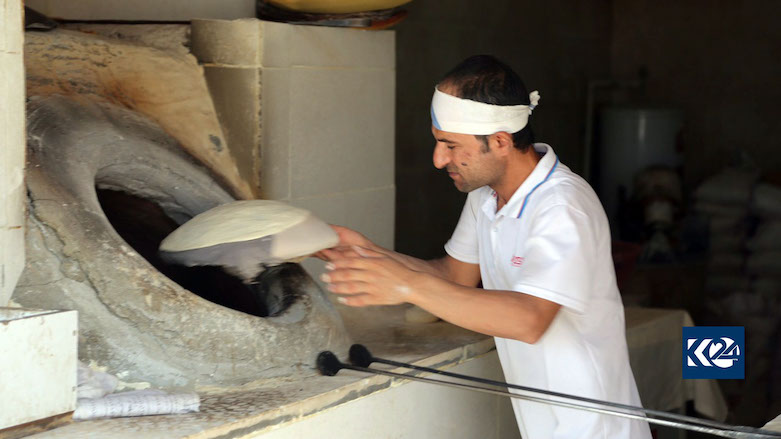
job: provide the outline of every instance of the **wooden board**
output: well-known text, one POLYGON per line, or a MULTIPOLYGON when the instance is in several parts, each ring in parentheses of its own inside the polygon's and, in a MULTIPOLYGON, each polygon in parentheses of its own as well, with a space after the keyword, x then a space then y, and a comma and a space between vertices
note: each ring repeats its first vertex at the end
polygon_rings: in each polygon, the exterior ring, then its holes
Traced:
POLYGON ((50 417, 0 430, 0 439, 18 439, 30 435, 50 430, 69 424, 73 422, 72 418, 73 412, 68 412, 63 414, 50 417))

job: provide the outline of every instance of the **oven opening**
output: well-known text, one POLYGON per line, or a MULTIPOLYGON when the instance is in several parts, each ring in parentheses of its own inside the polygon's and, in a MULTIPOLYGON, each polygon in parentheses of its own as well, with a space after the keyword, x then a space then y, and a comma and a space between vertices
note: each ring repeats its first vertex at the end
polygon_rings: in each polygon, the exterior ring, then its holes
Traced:
POLYGON ((180 225, 170 218, 156 202, 119 190, 96 188, 98 200, 108 220, 119 235, 137 252, 160 272, 184 288, 204 299, 222 306, 260 317, 272 317, 280 315, 294 303, 299 295, 285 279, 295 264, 285 264, 267 269, 258 276, 253 284, 247 286, 238 278, 228 273, 218 266, 202 266, 188 267, 166 262, 158 255, 158 249, 162 240, 180 225))

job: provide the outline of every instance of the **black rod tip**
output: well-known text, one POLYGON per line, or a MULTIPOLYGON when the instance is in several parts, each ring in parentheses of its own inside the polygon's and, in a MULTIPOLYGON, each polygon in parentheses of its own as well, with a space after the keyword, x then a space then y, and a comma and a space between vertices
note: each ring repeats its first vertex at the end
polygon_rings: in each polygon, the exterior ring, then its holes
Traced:
POLYGON ((334 376, 343 368, 343 364, 339 360, 332 352, 328 351, 323 351, 318 354, 316 362, 317 368, 321 375, 328 376, 334 376))
POLYGON ((370 366, 374 362, 374 358, 368 349, 364 346, 360 344, 353 344, 349 351, 349 360, 351 364, 357 366, 366 368, 370 366))

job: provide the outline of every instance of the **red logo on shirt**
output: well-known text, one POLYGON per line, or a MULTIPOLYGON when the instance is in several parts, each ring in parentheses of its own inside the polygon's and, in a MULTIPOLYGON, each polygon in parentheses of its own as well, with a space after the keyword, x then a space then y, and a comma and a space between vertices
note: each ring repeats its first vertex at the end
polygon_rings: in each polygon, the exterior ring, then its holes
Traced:
POLYGON ((519 267, 524 263, 525 259, 524 257, 514 256, 511 259, 511 265, 514 267, 519 267))

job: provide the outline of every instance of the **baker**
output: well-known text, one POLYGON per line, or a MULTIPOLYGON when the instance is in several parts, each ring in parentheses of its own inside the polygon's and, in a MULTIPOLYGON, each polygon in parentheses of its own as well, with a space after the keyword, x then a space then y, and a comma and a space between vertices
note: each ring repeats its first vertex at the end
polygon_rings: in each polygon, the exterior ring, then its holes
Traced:
MULTIPOLYGON (((319 254, 329 261, 323 279, 341 303, 351 306, 383 305, 411 303, 453 324, 494 337, 506 382, 603 400, 639 406, 640 401, 629 362, 625 334, 624 312, 612 265, 610 231, 604 210, 591 187, 559 160, 551 146, 535 142, 527 120, 540 99, 538 92, 528 93, 517 73, 491 56, 474 56, 460 63, 436 86, 431 106, 432 132, 436 142, 432 158, 436 169, 446 169, 458 190, 469 193, 459 221, 441 259, 426 261, 381 248, 354 230, 335 226, 340 245, 319 254)), ((515 399, 511 400, 523 439, 579 438, 650 438, 648 423, 515 399)))

